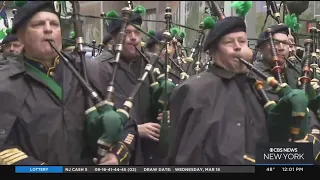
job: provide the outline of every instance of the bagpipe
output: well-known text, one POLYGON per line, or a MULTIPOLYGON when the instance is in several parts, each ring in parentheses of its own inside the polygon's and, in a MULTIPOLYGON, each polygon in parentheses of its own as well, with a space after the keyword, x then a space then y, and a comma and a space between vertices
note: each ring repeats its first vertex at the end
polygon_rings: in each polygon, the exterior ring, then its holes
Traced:
MULTIPOLYGON (((158 62, 158 66, 154 69, 154 73, 158 75, 162 73, 167 69, 168 77, 176 84, 178 84, 182 79, 182 81, 187 79, 188 77, 184 70, 181 66, 182 60, 181 62, 182 57, 179 50, 177 46, 177 39, 176 37, 180 34, 180 30, 177 28, 172 28, 169 30, 172 36, 170 40, 173 46, 174 50, 167 48, 163 51, 162 55, 162 60, 158 62), (167 63, 165 66, 165 61, 167 61, 167 63), (176 58, 175 60, 174 58, 174 54, 176 58), (165 57, 163 57, 164 54, 165 57)), ((151 53, 157 49, 157 45, 160 40, 161 42, 163 31, 159 31, 157 34, 154 30, 149 30, 148 33, 149 37, 151 36, 148 41, 146 46, 143 50, 143 52, 139 50, 139 52, 143 53, 151 53)), ((168 11, 170 11, 169 8, 168 11)))
POLYGON ((319 70, 319 60, 320 62, 319 53, 319 30, 313 27, 309 28, 310 38, 305 40, 304 45, 304 55, 302 59, 302 62, 304 62, 304 70, 305 74, 304 79, 309 82, 312 88, 309 89, 311 89, 309 95, 309 108, 316 114, 318 119, 320 118, 320 108, 319 77, 320 79, 319 70), (306 71, 310 71, 307 74, 306 71))
POLYGON ((193 74, 192 71, 193 70, 194 70, 194 74, 199 74, 201 69, 200 57, 198 56, 201 56, 202 46, 204 42, 205 38, 205 35, 204 30, 213 28, 215 24, 215 21, 211 18, 213 17, 206 17, 199 25, 198 37, 194 40, 193 45, 190 52, 189 56, 184 59, 185 62, 189 62, 189 65, 187 69, 187 73, 189 74, 193 74), (193 64, 190 63, 195 63, 195 65, 194 69, 190 68, 190 66, 193 67, 193 64), (196 60, 195 62, 193 61, 196 60))

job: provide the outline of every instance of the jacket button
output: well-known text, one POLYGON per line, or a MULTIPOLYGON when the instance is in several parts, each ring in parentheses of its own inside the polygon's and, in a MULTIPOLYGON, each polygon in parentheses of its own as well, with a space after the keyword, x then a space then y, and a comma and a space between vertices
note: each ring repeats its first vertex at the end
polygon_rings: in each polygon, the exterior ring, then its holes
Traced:
POLYGON ((4 129, 0 129, 0 135, 4 135, 6 132, 4 129))
POLYGON ((237 126, 241 126, 241 123, 237 123, 237 126))

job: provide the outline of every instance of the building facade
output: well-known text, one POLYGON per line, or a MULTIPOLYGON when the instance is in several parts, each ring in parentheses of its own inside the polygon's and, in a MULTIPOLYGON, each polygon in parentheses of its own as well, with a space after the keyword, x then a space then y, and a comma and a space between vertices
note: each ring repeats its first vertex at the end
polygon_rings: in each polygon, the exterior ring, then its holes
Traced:
MULTIPOLYGON (((147 20, 153 20, 164 21, 164 16, 166 7, 171 7, 173 16, 172 17, 173 23, 187 26, 194 29, 198 29, 199 24, 205 17, 211 15, 205 13, 205 8, 206 6, 205 1, 133 1, 133 6, 141 5, 145 7, 147 11, 143 18, 147 20)), ((80 12, 83 25, 82 28, 84 34, 84 38, 87 43, 91 43, 92 40, 96 40, 98 44, 101 42, 105 33, 105 29, 103 21, 100 17, 102 12, 107 12, 114 10, 120 13, 122 8, 126 5, 127 1, 79 1, 80 5, 80 12)), ((248 37, 253 39, 256 38, 263 28, 264 23, 266 16, 266 8, 265 1, 253 1, 253 6, 246 17, 248 37)), ((315 20, 320 20, 320 2, 316 1, 309 1, 309 7, 299 16, 300 24, 302 25, 300 33, 306 34, 307 32, 308 26, 316 26, 320 29, 320 24, 315 20)), ((197 32, 181 27, 180 29, 186 33, 185 44, 190 47, 197 36, 197 32)), ((152 30, 159 30, 164 28, 164 23, 158 23, 146 21, 142 25, 142 29, 146 31, 152 30)), ((70 32, 73 28, 72 20, 63 19, 61 23, 63 37, 68 37, 70 32)), ((236 15, 231 6, 232 1, 219 1, 219 6, 224 9, 225 16, 236 15)), ((11 18, 13 17, 12 10, 14 8, 13 1, 6 1, 6 13, 8 17, 9 25, 11 28, 12 24, 11 18)), ((277 23, 270 17, 268 17, 265 27, 277 23)), ((0 20, 0 26, 3 27, 3 20, 0 20)), ((276 1, 279 6, 282 1, 276 1)), ((255 44, 254 40, 252 40, 251 44, 255 44)))

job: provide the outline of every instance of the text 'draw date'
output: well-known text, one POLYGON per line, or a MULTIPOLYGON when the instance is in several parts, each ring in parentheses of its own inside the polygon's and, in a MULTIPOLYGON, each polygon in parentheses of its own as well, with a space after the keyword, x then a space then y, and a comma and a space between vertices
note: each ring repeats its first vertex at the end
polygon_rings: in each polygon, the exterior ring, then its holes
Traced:
POLYGON ((64 166, 64 173, 254 173, 255 171, 255 167, 253 166, 170 166, 172 167, 164 166, 64 166))

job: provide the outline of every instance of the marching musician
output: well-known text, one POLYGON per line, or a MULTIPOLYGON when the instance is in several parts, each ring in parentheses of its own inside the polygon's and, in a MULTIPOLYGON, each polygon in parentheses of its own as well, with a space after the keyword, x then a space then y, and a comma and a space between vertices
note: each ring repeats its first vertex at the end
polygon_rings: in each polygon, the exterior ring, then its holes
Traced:
MULTIPOLYGON (((242 18, 238 17, 227 17, 217 22, 216 27, 209 32, 204 44, 204 51, 209 50, 210 56, 215 60, 208 71, 192 77, 176 88, 172 94, 170 102, 171 104, 170 112, 172 121, 170 137, 173 138, 169 147, 168 164, 185 165, 240 165, 249 162, 255 163, 253 159, 247 157, 255 154, 255 147, 257 142, 268 142, 270 135, 267 130, 269 127, 267 126, 266 117, 260 95, 253 86, 256 82, 255 78, 248 74, 249 70, 238 58, 252 62, 252 53, 247 43, 246 26, 242 18)), ((319 129, 315 122, 311 122, 308 127, 319 129)))
MULTIPOLYGON (((146 44, 146 48, 145 50, 147 54, 150 53, 154 53, 159 51, 160 43, 157 42, 159 42, 163 39, 162 35, 164 31, 165 30, 162 30, 155 33, 154 38, 149 38, 146 44)), ((167 55, 167 56, 177 63, 174 58, 175 53, 175 49, 173 46, 173 41, 171 40, 168 45, 167 48, 168 52, 166 52, 166 49, 163 49, 161 53, 161 58, 158 62, 156 66, 156 68, 159 68, 161 72, 164 72, 165 70, 165 65, 166 53, 167 55)), ((180 78, 179 79, 180 75, 181 72, 177 71, 175 66, 173 66, 171 61, 168 61, 168 65, 170 65, 169 77, 175 84, 179 84, 180 78)))
POLYGON ((3 47, 3 55, 5 58, 9 56, 17 56, 21 52, 23 48, 23 44, 19 41, 17 36, 15 34, 9 33, 3 40, 1 43, 3 47))
MULTIPOLYGON (((295 44, 295 40, 293 36, 291 35, 293 34, 288 33, 288 39, 290 43, 291 44, 295 44)), ((290 45, 290 46, 292 53, 296 53, 296 47, 294 45, 290 45)))
POLYGON ((104 50, 108 51, 112 51, 112 49, 114 42, 112 39, 112 38, 111 34, 107 33, 104 37, 103 40, 104 50))
MULTIPOLYGON (((115 81, 115 107, 117 108, 121 107, 126 100, 142 73, 144 68, 147 63, 140 56, 139 52, 136 51, 135 46, 141 50, 141 34, 139 30, 135 28, 132 24, 141 28, 142 18, 140 14, 133 12, 129 20, 130 24, 126 25, 125 34, 126 32, 125 40, 121 54, 119 65, 119 67, 115 81)), ((134 100, 133 107, 130 113, 130 115, 134 121, 138 124, 138 132, 141 139, 141 146, 134 148, 136 155, 132 160, 134 164, 149 164, 156 159, 153 154, 152 147, 149 147, 149 142, 159 142, 160 124, 151 121, 150 105, 151 107, 151 93, 149 88, 150 84, 150 80, 147 80, 141 87, 134 100)), ((111 74, 115 66, 115 60, 114 53, 109 53, 102 57, 96 58, 94 62, 97 62, 102 69, 98 71, 93 70, 94 67, 90 67, 88 63, 88 69, 92 70, 88 75, 93 79, 97 79, 96 76, 101 76, 104 81, 92 81, 94 87, 103 95, 107 91, 108 84, 111 80, 111 74)), ((121 28, 122 21, 118 20, 111 20, 107 28, 107 32, 111 34, 113 40, 115 40, 121 28)), ((158 120, 161 120, 162 116, 160 114, 158 120)), ((132 123, 132 120, 128 121, 132 123)))
MULTIPOLYGON (((164 31, 165 30, 162 30, 157 32, 156 33, 154 37, 155 38, 149 38, 146 44, 146 48, 147 52, 155 52, 159 51, 158 46, 159 48, 159 44, 157 42, 162 40, 163 39, 162 35, 164 31)), ((168 56, 172 59, 175 52, 175 49, 173 47, 172 41, 170 41, 168 47, 167 46, 168 52, 168 56)), ((164 48, 161 54, 161 63, 164 63, 165 58, 166 54, 166 50, 164 48)))
MULTIPOLYGON (((41 165, 45 164, 54 165, 88 165, 93 164, 93 159, 95 155, 88 150, 89 148, 84 138, 85 128, 85 93, 77 79, 60 59, 56 52, 51 47, 48 42, 49 39, 61 52, 62 48, 62 41, 59 14, 59 7, 57 2, 49 1, 33 1, 27 3, 18 9, 18 11, 14 18, 12 32, 17 34, 19 41, 24 44, 21 56, 14 57, 22 63, 16 64, 15 61, 8 61, 11 63, 7 67, 0 70, 1 77, 0 96, 3 104, 0 107, 0 159, 1 165, 41 165)), ((121 147, 115 144, 112 151, 101 160, 101 164, 119 164, 111 157, 123 158, 123 153, 117 154, 121 147)))
MULTIPOLYGON (((297 47, 295 45, 290 45, 289 48, 289 57, 291 56, 295 57, 294 60, 295 61, 291 61, 296 68, 301 69, 302 63, 303 62, 301 62, 296 58, 300 56, 297 55, 297 47)), ((291 33, 288 34, 288 39, 290 43, 291 44, 296 44, 295 39, 291 33)), ((289 58, 288 60, 290 60, 289 58)), ((312 69, 311 70, 312 72, 312 69)))
POLYGON ((176 37, 177 39, 177 44, 178 50, 180 55, 184 56, 184 54, 182 50, 183 48, 184 36, 186 35, 182 32, 176 37))
POLYGON ((101 54, 100 54, 94 58, 94 60, 99 61, 103 60, 109 57, 112 57, 113 55, 113 48, 114 40, 112 38, 111 34, 108 33, 104 36, 103 41, 103 48, 101 54))
MULTIPOLYGON (((183 51, 183 49, 186 51, 184 52, 187 52, 186 49, 184 49, 183 46, 183 45, 185 34, 184 32, 180 32, 180 34, 176 35, 177 43, 177 48, 179 56, 181 56, 181 58, 185 58, 186 56, 183 51)), ((188 63, 181 63, 181 68, 185 71, 187 71, 188 67, 188 63)), ((174 53, 173 55, 174 61, 177 57, 177 53, 174 53)))
MULTIPOLYGON (((275 48, 277 52, 279 59, 279 65, 283 68, 282 79, 291 87, 297 89, 298 87, 298 78, 300 77, 300 73, 301 67, 297 66, 291 66, 295 64, 286 63, 286 60, 289 56, 289 44, 291 44, 288 37, 289 31, 286 25, 281 24, 279 25, 273 25, 268 28, 271 28, 273 33, 273 37, 275 40, 275 48)), ((262 58, 255 61, 254 64, 255 67, 264 73, 269 76, 275 76, 271 70, 274 65, 274 61, 273 61, 268 37, 268 33, 264 30, 259 36, 257 43, 258 48, 262 58)), ((275 99, 279 97, 274 93, 270 94, 270 98, 275 99)), ((272 93, 272 89, 271 91, 269 86, 265 88, 268 93, 272 93)))
POLYGON ((61 34, 59 17, 52 1, 45 2, 35 1, 26 4, 19 9, 13 20, 13 33, 17 33, 17 37, 24 45, 22 55, 18 57, 24 62, 23 66, 19 66, 11 63, 9 67, 0 71, 2 79, 1 80, 0 95, 3 100, 0 110, 1 121, 0 162, 5 165, 29 165, 52 164, 80 164, 86 159, 82 155, 85 145, 84 141, 82 137, 84 120, 84 99, 82 91, 79 91, 78 84, 69 72, 63 69, 58 57, 47 41, 48 39, 52 40, 61 50, 61 34), (61 95, 62 87, 64 92, 64 100, 61 95), (63 77, 62 73, 68 74, 63 77))
POLYGON ((169 147, 168 164, 183 165, 236 165, 245 164, 243 157, 246 154, 255 154, 255 148, 256 142, 264 142, 268 141, 268 135, 266 129, 266 120, 264 111, 251 87, 252 79, 246 76, 249 70, 236 58, 240 57, 250 62, 252 61, 252 52, 248 46, 245 21, 239 17, 228 17, 217 22, 216 27, 209 32, 204 44, 204 51, 209 50, 210 56, 215 60, 209 71, 206 71, 192 77, 184 82, 173 91, 170 101, 171 104, 170 113, 172 121, 170 137, 172 141, 169 147))
MULTIPOLYGON (((271 28, 273 33, 273 37, 275 40, 275 48, 280 61, 280 65, 282 66, 283 70, 282 76, 282 80, 289 85, 292 89, 299 89, 299 82, 300 76, 301 64, 298 60, 287 62, 286 60, 289 56, 289 50, 290 46, 294 41, 293 36, 290 37, 289 31, 286 25, 281 24, 279 25, 275 25, 268 27, 271 28)), ((271 51, 270 46, 268 42, 268 36, 266 32, 262 32, 259 37, 257 44, 258 48, 262 55, 262 58, 255 61, 254 66, 262 72, 269 76, 276 76, 272 71, 273 63, 271 51)), ((269 86, 265 85, 266 92, 269 97, 273 100, 279 100, 279 97, 275 91, 269 86)), ((319 127, 317 122, 317 118, 315 115, 316 112, 309 111, 309 117, 311 120, 310 126, 313 126, 315 124, 319 127)), ((308 83, 306 92, 310 95, 313 91, 312 87, 308 83)))

